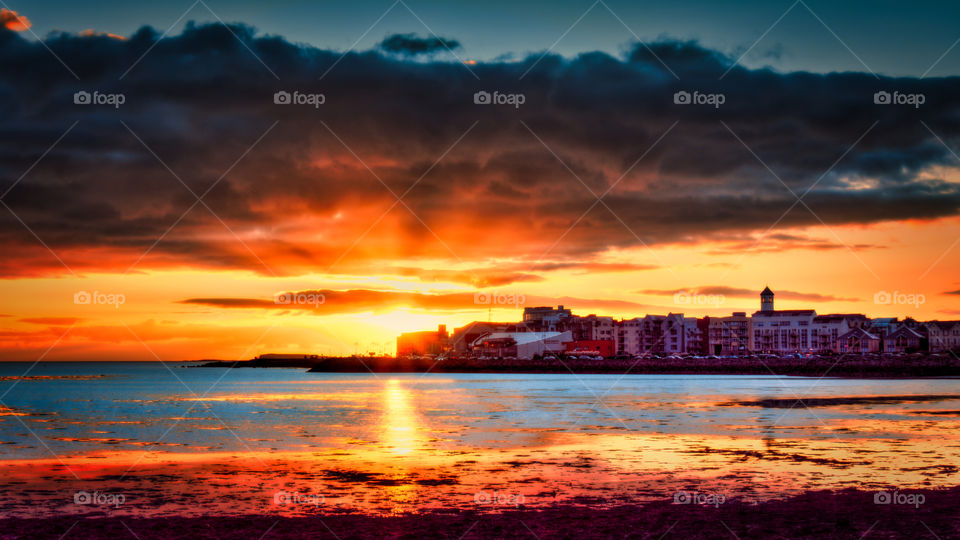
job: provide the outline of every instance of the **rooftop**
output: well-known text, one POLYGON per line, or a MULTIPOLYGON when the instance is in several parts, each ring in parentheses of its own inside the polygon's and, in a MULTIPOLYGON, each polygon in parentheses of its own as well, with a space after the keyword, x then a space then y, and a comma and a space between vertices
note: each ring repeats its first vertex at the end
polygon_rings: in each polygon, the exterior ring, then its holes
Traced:
POLYGON ((753 317, 795 316, 806 315, 816 315, 815 310, 809 309, 802 309, 800 310, 786 310, 764 311, 758 311, 753 314, 753 317))

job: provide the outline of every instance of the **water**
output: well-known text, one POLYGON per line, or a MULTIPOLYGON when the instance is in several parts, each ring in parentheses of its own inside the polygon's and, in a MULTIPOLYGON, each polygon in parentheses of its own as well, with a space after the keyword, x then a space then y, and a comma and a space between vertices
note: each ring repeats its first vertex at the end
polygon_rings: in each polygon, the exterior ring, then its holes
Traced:
POLYGON ((960 394, 960 379, 893 380, 822 379, 768 376, 452 374, 324 374, 295 369, 204 369, 156 363, 38 363, 22 378, 31 364, 0 364, 0 511, 11 516, 104 511, 138 514, 306 513, 324 511, 406 512, 437 508, 532 506, 578 501, 603 504, 668 498, 679 490, 696 490, 749 499, 775 498, 810 489, 939 487, 957 485, 960 439, 954 430, 960 411, 960 399, 804 407, 803 398, 960 394), (768 408, 740 403, 769 398, 790 399, 794 407, 768 408), (92 504, 74 504, 76 493, 101 494, 92 504))

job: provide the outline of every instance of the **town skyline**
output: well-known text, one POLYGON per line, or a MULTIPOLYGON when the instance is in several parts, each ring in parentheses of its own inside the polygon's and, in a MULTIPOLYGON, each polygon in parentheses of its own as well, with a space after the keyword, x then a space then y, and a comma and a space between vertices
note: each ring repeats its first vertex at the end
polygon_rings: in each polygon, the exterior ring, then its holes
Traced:
MULTIPOLYGON (((497 347, 495 356, 504 356, 503 350, 517 351, 527 348, 526 359, 536 350, 541 356, 548 347, 541 340, 552 339, 551 353, 592 351, 591 356, 598 359, 616 356, 640 356, 646 354, 676 354, 714 356, 742 356, 763 353, 783 354, 947 352, 960 349, 960 320, 942 321, 919 321, 911 317, 873 317, 860 313, 837 313, 819 314, 813 308, 777 309, 774 292, 767 285, 758 295, 760 302, 758 310, 733 312, 726 316, 690 317, 683 313, 649 314, 622 318, 593 314, 575 314, 563 305, 525 307, 521 321, 474 321, 448 334, 446 325, 439 325, 436 332, 428 330, 400 334, 397 339, 396 356, 484 355, 489 340, 508 343, 497 347)), ((877 300, 891 301, 882 291, 877 300)), ((514 356, 523 357, 524 352, 512 352, 514 356)))

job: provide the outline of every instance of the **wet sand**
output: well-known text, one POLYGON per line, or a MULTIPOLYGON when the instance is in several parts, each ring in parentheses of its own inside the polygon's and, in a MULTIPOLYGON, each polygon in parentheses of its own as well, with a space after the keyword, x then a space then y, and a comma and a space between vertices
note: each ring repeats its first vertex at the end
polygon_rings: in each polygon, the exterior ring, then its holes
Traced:
POLYGON ((329 538, 343 540, 357 538, 539 538, 682 538, 686 539, 809 538, 936 538, 943 539, 960 537, 960 489, 909 491, 912 496, 923 495, 923 504, 877 504, 878 493, 854 490, 810 492, 790 498, 753 504, 734 499, 718 505, 680 504, 668 500, 601 508, 583 504, 558 505, 536 510, 520 508, 496 512, 461 511, 455 512, 438 511, 390 516, 318 513, 307 517, 278 517, 267 515, 224 517, 171 518, 61 517, 50 519, 0 519, 0 538, 137 538, 141 539, 208 538, 329 538))
POLYGON ((181 370, 194 392, 168 371, 128 365, 122 377, 80 381, 69 378, 28 380, 18 384, 0 423, 0 538, 89 537, 189 538, 331 537, 514 537, 787 538, 958 537, 956 525, 960 476, 960 438, 954 421, 960 400, 955 379, 904 380, 792 379, 747 376, 638 376, 633 378, 495 375, 365 376, 304 373, 294 370, 181 370), (875 504, 874 497, 885 492, 897 503, 875 504))

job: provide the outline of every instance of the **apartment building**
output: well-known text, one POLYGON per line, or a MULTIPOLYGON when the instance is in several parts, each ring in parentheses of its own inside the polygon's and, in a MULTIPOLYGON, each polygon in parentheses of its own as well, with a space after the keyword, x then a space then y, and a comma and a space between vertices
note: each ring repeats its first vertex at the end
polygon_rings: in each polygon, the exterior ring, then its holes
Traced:
POLYGON ((707 328, 707 353, 714 355, 740 355, 749 353, 751 349, 750 345, 752 325, 752 319, 743 312, 734 312, 730 317, 709 317, 707 328))

